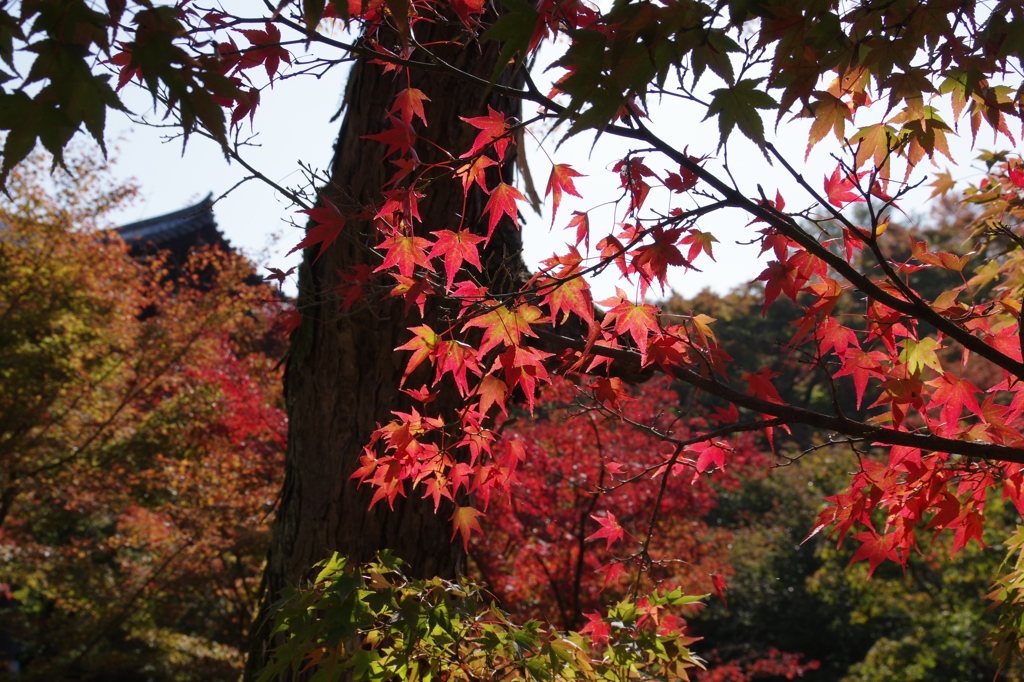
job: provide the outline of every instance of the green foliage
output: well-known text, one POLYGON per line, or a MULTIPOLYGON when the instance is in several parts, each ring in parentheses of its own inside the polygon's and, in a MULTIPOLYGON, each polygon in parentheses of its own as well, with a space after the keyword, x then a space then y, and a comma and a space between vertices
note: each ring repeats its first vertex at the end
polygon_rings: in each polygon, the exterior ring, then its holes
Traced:
POLYGON ((1005 568, 1008 563, 1013 568, 998 578, 987 598, 994 602, 994 607, 998 609, 998 622, 992 634, 996 654, 1001 666, 1006 666, 1010 661, 1024 661, 1024 527, 1017 525, 1016 532, 1006 541, 1007 555, 1001 568, 1005 568))
POLYGON ((710 660, 730 659, 775 650, 800 653, 822 664, 818 670, 806 673, 804 679, 819 681, 946 680, 950 681, 1020 679, 1021 603, 1021 572, 1014 571, 1001 579, 990 597, 1006 603, 997 610, 986 609, 981 597, 999 571, 1003 552, 1019 553, 1024 537, 1020 532, 1002 546, 1016 513, 992 501, 984 536, 990 547, 969 546, 951 558, 952 537, 941 536, 910 559, 905 574, 898 565, 884 564, 870 579, 864 563, 849 565, 854 549, 819 536, 803 541, 824 496, 842 488, 850 471, 858 467, 855 456, 832 447, 773 471, 767 478, 748 480, 736 491, 723 490, 710 521, 735 531, 730 547, 729 610, 714 603, 691 624, 713 650, 703 654, 710 660), (988 638, 999 617, 1002 671, 988 638))
POLYGON ((375 681, 397 679, 428 682, 432 680, 688 680, 688 671, 701 665, 687 648, 694 640, 683 635, 684 622, 665 609, 695 604, 701 597, 687 597, 676 591, 618 603, 602 618, 596 616, 579 632, 560 633, 534 620, 514 625, 479 586, 467 580, 410 580, 401 573, 401 562, 386 552, 375 561, 355 568, 337 554, 318 565, 321 569, 312 585, 302 590, 289 588, 279 604, 274 623, 279 643, 258 681, 269 682, 287 670, 294 672, 317 666, 311 682, 344 679, 375 681))

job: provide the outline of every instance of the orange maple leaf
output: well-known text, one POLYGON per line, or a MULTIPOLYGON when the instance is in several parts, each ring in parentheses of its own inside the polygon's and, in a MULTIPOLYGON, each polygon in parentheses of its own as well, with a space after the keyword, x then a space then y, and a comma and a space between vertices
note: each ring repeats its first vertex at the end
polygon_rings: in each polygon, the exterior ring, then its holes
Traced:
POLYGON ((461 179, 464 189, 464 194, 468 194, 469 188, 474 182, 488 195, 490 192, 486 185, 486 179, 484 171, 489 167, 497 165, 495 161, 486 155, 481 155, 476 157, 470 162, 456 169, 455 174, 461 179))
POLYGON ((522 335, 536 337, 530 326, 543 321, 542 311, 534 306, 522 305, 511 311, 505 306, 499 306, 493 310, 469 321, 465 324, 465 328, 479 327, 485 331, 478 352, 482 356, 492 349, 500 345, 507 346, 520 346, 522 335))
POLYGON ((456 535, 461 534, 464 542, 464 550, 468 552, 468 546, 470 535, 474 530, 479 533, 483 532, 477 517, 485 515, 472 507, 457 506, 451 518, 453 525, 452 541, 455 539, 456 535))

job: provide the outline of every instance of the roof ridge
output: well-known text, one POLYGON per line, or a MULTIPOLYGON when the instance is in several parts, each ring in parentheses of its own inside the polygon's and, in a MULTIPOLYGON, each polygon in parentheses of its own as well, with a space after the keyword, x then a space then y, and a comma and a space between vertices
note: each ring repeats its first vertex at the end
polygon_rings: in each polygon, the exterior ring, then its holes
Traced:
POLYGON ((114 229, 125 241, 131 241, 152 240, 158 237, 170 238, 178 234, 208 226, 216 227, 216 221, 212 210, 213 206, 212 192, 198 203, 176 211, 120 226, 114 229))

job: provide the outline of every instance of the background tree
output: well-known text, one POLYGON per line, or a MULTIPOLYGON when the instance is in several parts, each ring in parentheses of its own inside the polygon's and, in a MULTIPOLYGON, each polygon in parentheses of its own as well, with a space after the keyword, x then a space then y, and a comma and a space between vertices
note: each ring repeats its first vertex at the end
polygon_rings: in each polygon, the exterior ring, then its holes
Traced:
POLYGON ((0 614, 0 630, 16 644, 12 656, 22 668, 20 679, 235 679, 239 673, 248 629, 255 608, 270 515, 276 498, 286 427, 278 386, 282 331, 272 326, 276 308, 268 287, 243 284, 253 271, 245 258, 215 249, 196 253, 173 278, 158 257, 144 262, 129 257, 127 245, 105 229, 109 212, 134 195, 135 187, 113 184, 108 168, 78 153, 67 160, 71 172, 49 175, 41 157, 13 171, 7 183, 11 197, 0 206, 0 432, 0 474, 4 503, 0 539, 4 562, 0 577, 7 598, 0 614))
MULTIPOLYGON (((330 172, 307 233, 297 308, 304 318, 293 336, 286 375, 286 396, 291 426, 285 480, 267 567, 265 605, 274 604, 284 587, 302 580, 313 565, 338 550, 355 561, 367 561, 387 547, 405 560, 412 575, 454 577, 463 556, 451 539, 450 518, 454 509, 447 500, 440 512, 425 500, 388 498, 386 509, 371 489, 357 490, 350 480, 360 467, 365 445, 393 411, 411 409, 415 402, 402 392, 406 366, 395 353, 417 308, 425 322, 445 313, 425 301, 428 282, 403 265, 395 276, 377 276, 378 220, 385 215, 397 225, 419 225, 408 234, 415 240, 442 230, 460 234, 469 246, 498 230, 478 259, 486 282, 496 290, 512 290, 522 271, 520 235, 507 219, 489 230, 482 217, 487 198, 481 186, 469 188, 465 179, 437 177, 431 181, 449 188, 424 198, 394 182, 389 167, 381 163, 381 143, 385 143, 392 163, 402 169, 414 159, 429 163, 470 138, 459 117, 483 116, 491 108, 515 116, 520 102, 445 74, 412 72, 397 78, 365 56, 354 63, 345 94, 345 111, 330 172), (411 130, 427 99, 436 102, 431 114, 439 123, 418 137, 411 130), (399 93, 407 97, 398 117, 380 117, 399 93), (383 208, 367 211, 383 192, 390 197, 383 208), (408 143, 395 139, 395 132, 404 130, 408 143), (456 89, 463 94, 457 98, 444 96, 456 89)), ((498 44, 445 45, 464 33, 456 17, 442 11, 429 21, 414 22, 417 41, 440 44, 441 58, 485 82, 497 64, 498 44)), ((453 414, 460 395, 447 384, 434 404, 442 414, 453 414)), ((480 178, 512 177, 514 156, 498 155, 497 163, 480 178)), ((379 49, 399 49, 392 36, 383 32, 379 49)), ((418 374, 409 380, 409 389, 429 378, 418 374)), ((256 666, 264 659, 256 641, 256 666)))

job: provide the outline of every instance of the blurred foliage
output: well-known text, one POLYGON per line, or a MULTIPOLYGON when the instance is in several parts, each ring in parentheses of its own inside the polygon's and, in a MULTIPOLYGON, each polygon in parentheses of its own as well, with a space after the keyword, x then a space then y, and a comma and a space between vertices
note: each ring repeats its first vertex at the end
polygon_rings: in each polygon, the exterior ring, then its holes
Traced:
MULTIPOLYGON (((653 434, 631 425, 636 423, 686 439, 709 426, 703 418, 679 419, 672 406, 676 397, 667 378, 660 377, 628 390, 621 409, 631 424, 593 401, 574 383, 560 378, 540 392, 536 417, 518 417, 501 427, 504 435, 525 453, 507 496, 492 499, 481 522, 483 532, 470 543, 473 567, 501 601, 501 606, 519 620, 538 619, 569 629, 581 627, 585 614, 631 592, 639 579, 645 589, 680 589, 688 593, 712 591, 711 575, 727 570, 725 548, 729 538, 725 529, 711 528, 701 519, 714 508, 717 490, 711 476, 697 474, 692 463, 678 466, 662 490, 659 468, 666 462, 666 448, 653 434), (598 520, 611 520, 623 537, 609 542, 591 536, 602 528, 598 520), (644 540, 654 514, 658 529, 645 547, 644 540)), ((738 486, 740 478, 763 471, 769 461, 750 433, 719 441, 730 452, 728 469, 714 473, 717 486, 738 486)))
POLYGON ((137 261, 109 227, 106 215, 136 194, 132 186, 115 183, 108 168, 82 153, 65 158, 70 170, 49 175, 43 158, 14 170, 9 181, 10 197, 0 205, 0 585, 3 589, 0 625, 4 656, 22 679, 229 680, 237 679, 244 642, 255 607, 268 525, 279 481, 286 429, 279 391, 280 331, 274 328, 276 305, 268 288, 243 284, 253 267, 241 257, 213 249, 196 252, 174 279, 159 258, 137 261))
POLYGON ((1001 568, 1005 539, 1012 531, 1017 511, 992 500, 985 529, 986 549, 972 544, 951 558, 952 536, 944 533, 910 560, 905 575, 897 564, 885 563, 869 578, 866 563, 850 564, 854 549, 818 535, 803 542, 824 497, 838 489, 857 466, 856 455, 831 447, 774 470, 767 478, 746 481, 738 492, 723 491, 711 520, 735 531, 729 554, 734 572, 729 580, 729 609, 713 603, 694 621, 695 631, 718 650, 707 657, 736 657, 773 648, 802 654, 821 663, 819 670, 807 673, 804 679, 855 682, 890 680, 1017 680, 1024 671, 1019 665, 998 666, 989 637, 998 619, 983 599, 1001 568))

